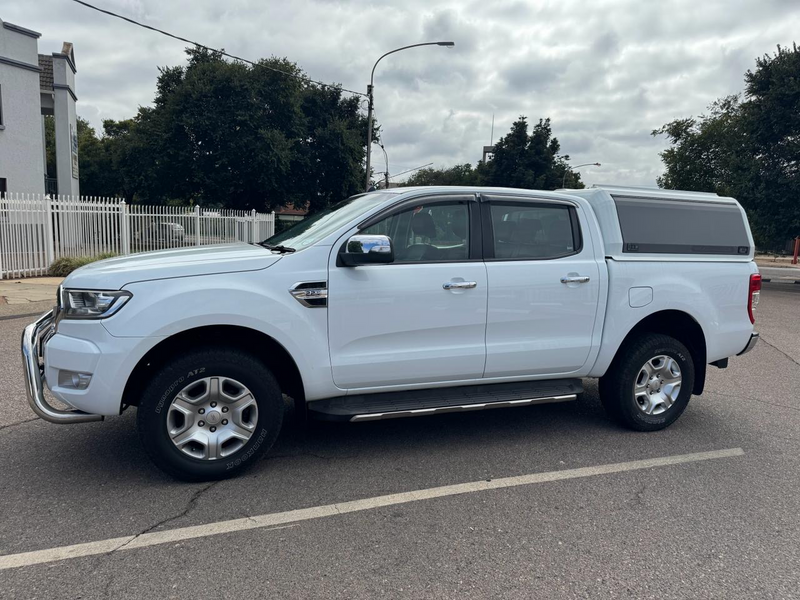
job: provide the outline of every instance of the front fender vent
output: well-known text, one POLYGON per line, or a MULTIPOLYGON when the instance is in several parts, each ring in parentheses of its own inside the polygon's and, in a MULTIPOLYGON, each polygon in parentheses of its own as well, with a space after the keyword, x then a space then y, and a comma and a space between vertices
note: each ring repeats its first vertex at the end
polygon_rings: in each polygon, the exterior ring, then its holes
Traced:
POLYGON ((295 284, 289 291, 293 297, 306 307, 316 308, 327 307, 327 299, 328 293, 326 281, 318 281, 316 282, 300 282, 295 284))

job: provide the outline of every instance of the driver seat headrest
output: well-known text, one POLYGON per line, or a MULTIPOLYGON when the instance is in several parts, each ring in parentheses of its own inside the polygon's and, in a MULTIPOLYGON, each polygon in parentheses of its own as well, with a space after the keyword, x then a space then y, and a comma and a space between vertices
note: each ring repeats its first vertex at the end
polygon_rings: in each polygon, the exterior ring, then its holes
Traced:
POLYGON ((411 222, 411 226, 412 232, 416 235, 431 238, 436 238, 436 229, 433 217, 428 213, 423 210, 413 215, 411 222))

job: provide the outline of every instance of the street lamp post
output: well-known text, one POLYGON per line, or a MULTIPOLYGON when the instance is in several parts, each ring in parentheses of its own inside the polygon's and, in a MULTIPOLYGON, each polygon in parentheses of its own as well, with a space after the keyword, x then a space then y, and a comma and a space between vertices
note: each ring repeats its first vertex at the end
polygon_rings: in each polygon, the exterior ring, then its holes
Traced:
POLYGON ((372 69, 370 80, 367 90, 368 100, 368 130, 366 152, 366 180, 365 191, 369 191, 370 183, 371 154, 372 132, 372 118, 374 106, 373 97, 373 86, 375 69, 380 61, 388 55, 404 50, 417 47, 434 45, 446 47, 453 47, 455 44, 451 41, 440 41, 436 42, 430 42, 414 44, 398 48, 388 52, 379 57, 372 69))
MULTIPOLYGON (((599 167, 602 166, 601 163, 597 162, 599 163, 586 163, 575 166, 573 169, 577 169, 584 166, 595 166, 599 167)), ((562 188, 566 187, 565 186, 565 182, 567 173, 567 169, 565 169, 563 178, 562 179, 562 188)))
POLYGON ((384 189, 389 189, 389 166, 388 155, 386 152, 384 145, 380 142, 380 146, 384 154, 385 158, 385 165, 384 180, 385 182, 384 189))

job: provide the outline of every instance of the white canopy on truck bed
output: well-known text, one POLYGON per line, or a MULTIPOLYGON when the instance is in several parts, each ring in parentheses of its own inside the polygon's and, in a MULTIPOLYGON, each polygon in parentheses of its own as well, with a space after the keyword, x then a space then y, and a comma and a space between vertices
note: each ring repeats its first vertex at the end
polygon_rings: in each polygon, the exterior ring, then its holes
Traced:
POLYGON ((596 215, 603 235, 606 257, 616 260, 701 260, 746 262, 752 260, 754 253, 754 244, 745 212, 734 198, 718 196, 714 193, 693 192, 652 188, 596 185, 591 188, 579 190, 558 190, 588 200, 596 215))

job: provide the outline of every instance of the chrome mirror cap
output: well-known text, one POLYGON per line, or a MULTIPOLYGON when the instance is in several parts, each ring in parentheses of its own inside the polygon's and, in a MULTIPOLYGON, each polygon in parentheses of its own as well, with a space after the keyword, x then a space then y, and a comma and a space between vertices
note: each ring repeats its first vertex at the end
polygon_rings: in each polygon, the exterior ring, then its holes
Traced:
POLYGON ((346 266, 355 266, 369 264, 391 263, 394 259, 394 254, 392 242, 388 236, 382 235, 365 235, 357 234, 348 239, 340 255, 342 264, 346 266))

